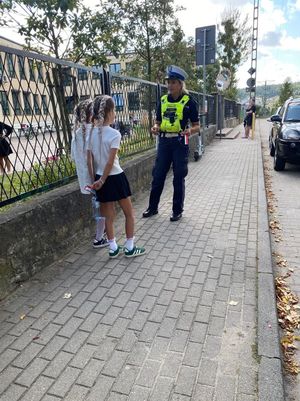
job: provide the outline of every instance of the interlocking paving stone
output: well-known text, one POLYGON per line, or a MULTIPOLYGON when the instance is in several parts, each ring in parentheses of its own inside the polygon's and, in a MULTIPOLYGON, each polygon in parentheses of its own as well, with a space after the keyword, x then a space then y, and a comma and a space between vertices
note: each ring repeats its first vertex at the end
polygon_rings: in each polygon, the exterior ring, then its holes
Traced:
MULTIPOLYGON (((0 400, 81 401, 184 401, 256 401, 258 363, 253 352, 256 339, 256 276, 258 185, 258 173, 259 141, 243 141, 239 138, 231 142, 215 140, 199 163, 190 162, 186 184, 185 209, 182 220, 174 224, 169 221, 172 195, 172 176, 167 179, 158 214, 150 219, 141 219, 140 216, 148 201, 148 193, 140 194, 135 200, 137 242, 147 248, 147 254, 139 259, 128 260, 122 256, 114 260, 108 260, 107 249, 92 250, 89 243, 71 253, 48 273, 46 284, 42 272, 37 274, 34 281, 26 283, 26 289, 18 288, 16 295, 0 303, 1 316, 0 342, 2 371, 0 375, 0 400), (72 292, 71 299, 62 299, 66 292, 72 292), (229 305, 230 299, 239 302, 236 306, 229 305), (26 312, 25 320, 20 320, 20 315, 26 312)), ((123 217, 118 216, 116 224, 117 235, 123 241, 123 217)))

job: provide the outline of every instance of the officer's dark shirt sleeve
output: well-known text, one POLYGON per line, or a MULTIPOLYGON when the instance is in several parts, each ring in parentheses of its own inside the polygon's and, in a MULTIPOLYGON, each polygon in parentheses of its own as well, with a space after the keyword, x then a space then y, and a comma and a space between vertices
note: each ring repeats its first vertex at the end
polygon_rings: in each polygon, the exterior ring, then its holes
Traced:
POLYGON ((188 115, 189 120, 193 123, 199 122, 199 116, 197 106, 194 100, 190 99, 187 105, 188 107, 189 105, 189 117, 188 115))
POLYGON ((0 122, 0 132, 2 133, 7 137, 12 133, 13 129, 14 128, 2 122, 0 122))
POLYGON ((162 122, 161 109, 161 102, 159 102, 157 107, 156 114, 156 121, 161 122, 162 122))

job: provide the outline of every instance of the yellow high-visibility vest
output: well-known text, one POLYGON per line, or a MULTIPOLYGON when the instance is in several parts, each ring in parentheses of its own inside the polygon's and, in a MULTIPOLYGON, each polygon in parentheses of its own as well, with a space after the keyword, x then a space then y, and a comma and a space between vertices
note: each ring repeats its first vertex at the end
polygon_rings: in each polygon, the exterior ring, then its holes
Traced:
POLYGON ((180 101, 176 102, 168 102, 168 95, 161 96, 161 111, 162 121, 160 127, 160 131, 165 132, 178 133, 182 131, 181 124, 182 119, 183 121, 183 111, 185 106, 190 99, 189 95, 184 95, 180 101))

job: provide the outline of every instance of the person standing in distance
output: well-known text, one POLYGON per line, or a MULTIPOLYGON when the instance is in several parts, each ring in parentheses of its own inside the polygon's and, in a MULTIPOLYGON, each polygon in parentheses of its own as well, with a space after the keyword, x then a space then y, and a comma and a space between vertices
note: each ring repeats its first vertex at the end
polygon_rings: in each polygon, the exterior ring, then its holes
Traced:
POLYGON ((250 136, 250 132, 253 127, 253 116, 256 111, 255 100, 255 98, 251 98, 246 109, 246 115, 244 120, 245 132, 244 138, 249 138, 250 136))
POLYGON ((152 174, 153 177, 148 209, 142 214, 145 219, 158 213, 158 207, 167 174, 172 164, 174 174, 173 181, 174 192, 173 195, 173 208, 170 220, 175 221, 181 220, 184 205, 185 191, 185 178, 188 172, 188 156, 189 152, 188 137, 193 134, 199 132, 199 118, 196 104, 189 95, 185 87, 186 71, 176 66, 172 65, 167 68, 168 95, 162 96, 157 108, 156 121, 151 131, 154 135, 159 135, 159 141, 157 155, 152 174))

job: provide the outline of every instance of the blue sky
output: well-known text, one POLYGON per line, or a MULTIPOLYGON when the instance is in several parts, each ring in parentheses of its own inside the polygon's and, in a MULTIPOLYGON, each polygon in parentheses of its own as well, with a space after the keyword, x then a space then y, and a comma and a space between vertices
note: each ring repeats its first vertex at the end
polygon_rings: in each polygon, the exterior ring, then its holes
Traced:
MULTIPOLYGON (((285 78, 289 77, 295 82, 300 80, 300 0, 260 0, 259 23, 259 27, 257 83, 263 85, 266 80, 268 84, 275 83, 282 83, 285 78)), ((220 24, 222 14, 226 8, 238 8, 241 12, 243 19, 247 14, 249 18, 249 29, 252 33, 253 0, 174 0, 177 6, 183 6, 186 10, 178 12, 179 21, 186 35, 195 37, 195 28, 208 25, 216 25, 220 24)), ((248 70, 251 64, 249 59, 245 64, 240 67, 238 73, 239 87, 245 87, 247 79, 249 78, 248 70)), ((97 4, 100 0, 83 0, 84 4, 92 7, 97 4)), ((8 36, 14 39, 23 42, 19 35, 13 34, 8 36)))
MULTIPOLYGON (((300 0, 260 0, 259 19, 259 28, 257 80, 257 84, 262 84, 266 81, 269 83, 282 83, 285 78, 289 77, 294 81, 300 81, 300 0)), ((253 5, 253 0, 233 0, 229 1, 219 0, 197 0, 199 7, 196 12, 195 7, 196 1, 184 0, 175 0, 178 5, 182 5, 187 9, 179 13, 180 21, 187 36, 193 36, 196 27, 220 23, 222 14, 224 9, 232 7, 240 10, 243 16, 249 15, 250 30, 252 27, 253 5)), ((247 72, 251 64, 249 59, 245 64, 241 66, 238 73, 239 83, 239 87, 244 87, 246 81, 249 76, 247 72)))

